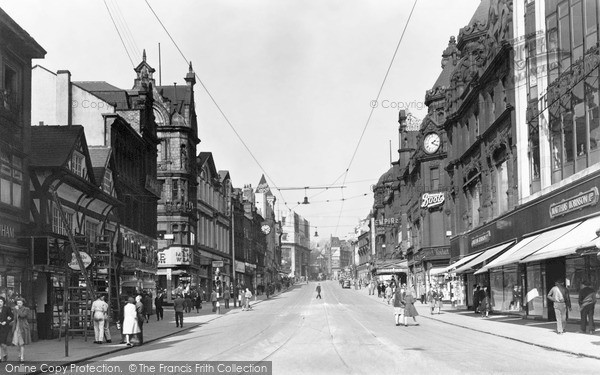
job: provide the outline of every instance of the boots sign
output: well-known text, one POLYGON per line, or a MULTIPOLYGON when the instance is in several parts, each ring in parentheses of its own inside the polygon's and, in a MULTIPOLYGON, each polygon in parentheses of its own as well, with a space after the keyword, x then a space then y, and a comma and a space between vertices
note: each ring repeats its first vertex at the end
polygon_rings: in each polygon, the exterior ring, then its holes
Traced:
POLYGON ((445 196, 443 192, 438 192, 440 193, 425 193, 422 195, 422 199, 421 208, 428 208, 435 207, 441 205, 445 202, 445 196))

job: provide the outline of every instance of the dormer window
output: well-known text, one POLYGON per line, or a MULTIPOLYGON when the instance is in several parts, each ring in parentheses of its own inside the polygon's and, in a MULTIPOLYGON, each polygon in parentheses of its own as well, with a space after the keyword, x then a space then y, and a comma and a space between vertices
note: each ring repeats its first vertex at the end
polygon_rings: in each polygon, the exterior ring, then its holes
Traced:
POLYGON ((85 177, 86 175, 85 160, 84 155, 76 151, 74 151, 72 155, 71 159, 69 162, 69 168, 72 172, 81 177, 85 177))
POLYGON ((113 185, 113 180, 112 171, 108 169, 106 169, 104 175, 102 185, 102 189, 107 193, 111 193, 113 185))

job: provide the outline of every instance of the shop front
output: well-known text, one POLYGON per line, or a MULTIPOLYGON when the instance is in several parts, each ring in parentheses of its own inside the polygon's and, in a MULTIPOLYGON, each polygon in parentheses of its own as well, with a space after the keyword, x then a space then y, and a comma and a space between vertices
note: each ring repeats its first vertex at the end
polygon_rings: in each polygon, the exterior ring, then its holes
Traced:
MULTIPOLYGON (((489 286, 494 311, 519 313, 528 317, 555 320, 552 303, 545 297, 557 279, 564 280, 572 301, 573 309, 569 316, 579 319, 577 300, 582 279, 590 280, 595 288, 599 287, 598 261, 593 252, 585 251, 595 246, 600 228, 600 217, 598 211, 600 171, 525 205, 466 235, 465 239, 452 239, 453 252, 461 252, 461 243, 470 257, 479 257, 454 268, 466 277, 467 286, 471 289, 473 284, 489 286), (481 251, 477 248, 484 238, 486 250, 481 251)), ((472 296, 472 290, 467 294, 472 296)))
POLYGON ((198 285, 200 272, 200 256, 195 254, 192 246, 180 245, 174 245, 162 250, 158 252, 158 268, 157 272, 158 278, 158 287, 162 290, 166 290, 166 297, 168 302, 172 301, 178 293, 186 293, 190 291, 193 285, 198 285))

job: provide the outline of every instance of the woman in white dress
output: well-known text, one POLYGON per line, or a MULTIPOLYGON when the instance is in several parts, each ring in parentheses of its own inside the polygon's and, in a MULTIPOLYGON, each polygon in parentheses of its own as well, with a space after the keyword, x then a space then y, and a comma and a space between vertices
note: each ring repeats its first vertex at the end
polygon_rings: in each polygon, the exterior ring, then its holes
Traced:
POLYGON ((122 330, 123 335, 125 335, 126 345, 129 346, 134 346, 130 341, 130 337, 141 332, 138 322, 138 316, 134 298, 130 297, 127 304, 124 307, 122 330))

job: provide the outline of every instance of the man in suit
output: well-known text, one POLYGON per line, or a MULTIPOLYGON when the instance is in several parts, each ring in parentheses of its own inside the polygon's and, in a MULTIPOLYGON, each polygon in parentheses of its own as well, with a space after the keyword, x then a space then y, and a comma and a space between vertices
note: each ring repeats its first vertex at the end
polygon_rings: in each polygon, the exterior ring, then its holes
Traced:
POLYGON ((176 298, 174 301, 174 309, 175 313, 176 327, 180 327, 183 328, 183 317, 185 301, 181 294, 177 294, 176 298))

